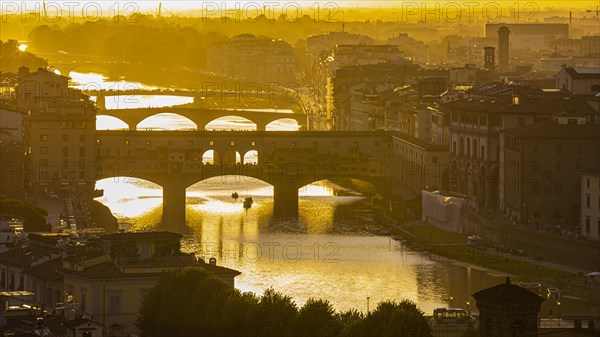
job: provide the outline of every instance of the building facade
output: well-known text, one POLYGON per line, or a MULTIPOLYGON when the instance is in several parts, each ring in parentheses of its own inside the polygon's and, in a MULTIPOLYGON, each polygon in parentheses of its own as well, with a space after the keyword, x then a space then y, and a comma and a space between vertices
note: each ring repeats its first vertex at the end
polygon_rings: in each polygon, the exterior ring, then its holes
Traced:
POLYGON ((591 240, 598 241, 600 240, 600 168, 598 167, 584 169, 581 174, 581 216, 580 220, 581 226, 581 233, 591 240))
POLYGON ((563 67, 556 77, 556 89, 567 90, 576 95, 585 95, 596 94, 600 92, 600 67, 563 67))
POLYGON ((211 45, 207 49, 207 68, 219 73, 234 77, 261 82, 274 82, 283 85, 296 80, 296 58, 292 46, 282 40, 278 40, 267 38, 257 37, 251 34, 244 34, 233 37, 229 42, 211 45))
POLYGON ((598 165, 600 160, 600 130, 597 124, 589 123, 586 116, 579 117, 567 114, 560 116, 555 120, 502 130, 500 148, 501 185, 500 190, 500 207, 504 213, 518 223, 537 226, 564 225, 577 226, 580 218, 581 182, 579 173, 585 165, 598 165))
POLYGON ((584 100, 571 95, 567 92, 542 90, 530 87, 522 87, 499 85, 486 85, 473 91, 470 98, 458 100, 441 105, 441 109, 450 115, 451 150, 451 160, 449 168, 449 190, 470 196, 470 205, 480 210, 499 209, 499 188, 503 183, 500 171, 500 130, 547 121, 561 113, 568 111, 576 111, 589 116, 595 112, 584 100))

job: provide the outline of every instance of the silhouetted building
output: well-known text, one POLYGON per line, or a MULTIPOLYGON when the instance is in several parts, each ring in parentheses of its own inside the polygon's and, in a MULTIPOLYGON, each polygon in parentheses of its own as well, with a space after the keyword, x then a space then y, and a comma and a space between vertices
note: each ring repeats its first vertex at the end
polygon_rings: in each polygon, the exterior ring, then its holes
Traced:
POLYGON ((590 116, 596 112, 585 100, 562 91, 552 90, 541 90, 534 87, 493 84, 488 84, 474 89, 470 97, 441 105, 441 110, 450 115, 451 149, 452 158, 449 170, 450 176, 448 190, 470 196, 471 206, 481 210, 494 209, 498 208, 499 185, 503 183, 499 178, 500 150, 500 130, 509 128, 547 121, 565 111, 574 111, 590 116))
POLYGON ((472 295, 476 301, 476 305, 480 313, 479 320, 479 329, 481 337, 538 337, 538 317, 543 298, 521 287, 511 284, 510 280, 507 276, 505 283, 482 290, 472 295))
POLYGON ((511 33, 511 44, 513 49, 529 49, 533 51, 542 49, 546 49, 551 46, 554 41, 561 38, 569 37, 569 24, 545 23, 490 23, 485 25, 485 37, 491 37, 503 26, 508 28, 511 33))
POLYGON ((503 26, 498 29, 498 46, 499 54, 498 52, 499 66, 499 73, 502 73, 508 71, 509 65, 509 41, 510 31, 508 27, 503 26))
POLYGON ((207 48, 207 64, 208 68, 216 72, 227 75, 262 82, 275 82, 281 84, 287 83, 296 79, 296 57, 293 49, 291 45, 284 41, 269 38, 257 37, 251 34, 242 34, 232 38, 230 42, 214 44, 207 48))
POLYGON ((488 47, 484 47, 484 68, 490 71, 494 71, 495 69, 495 48, 490 46, 486 46, 488 47))
POLYGON ((567 225, 576 226, 580 217, 580 188, 581 182, 579 173, 585 165, 600 165, 600 129, 598 125, 588 122, 589 117, 584 114, 569 113, 559 116, 556 120, 507 129, 501 131, 500 158, 500 205, 505 214, 520 223, 539 225, 567 225))
POLYGON ((26 112, 30 111, 33 113, 46 107, 50 103, 63 100, 68 100, 70 96, 68 84, 69 77, 60 75, 48 70, 40 68, 36 72, 30 73, 28 67, 20 67, 18 75, 18 84, 16 90, 18 104, 21 110, 26 112))
POLYGON ((422 64, 426 64, 429 58, 428 55, 429 52, 428 47, 423 41, 417 40, 411 37, 405 33, 399 33, 398 35, 388 39, 388 44, 394 45, 398 45, 404 54, 410 58, 417 63, 422 64))

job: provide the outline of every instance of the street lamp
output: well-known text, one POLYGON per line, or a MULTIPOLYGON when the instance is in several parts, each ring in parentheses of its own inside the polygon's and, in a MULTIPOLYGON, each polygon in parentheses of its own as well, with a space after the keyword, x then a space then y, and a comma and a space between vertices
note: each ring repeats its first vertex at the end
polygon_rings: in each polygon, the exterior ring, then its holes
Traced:
POLYGON ((561 304, 560 300, 556 300, 558 301, 556 302, 558 307, 557 310, 557 315, 558 325, 560 328, 560 322, 561 318, 559 317, 561 316, 560 313, 560 304, 561 304))
POLYGON ((369 314, 369 305, 370 297, 365 298, 367 299, 367 314, 369 314))
POLYGON ((451 296, 449 297, 450 301, 450 308, 454 307, 452 305, 453 301, 452 303, 453 300, 453 297, 451 296))
POLYGON ((468 301, 466 301, 467 309, 469 310, 467 310, 468 312, 469 317, 471 313, 470 310, 470 302, 468 301))

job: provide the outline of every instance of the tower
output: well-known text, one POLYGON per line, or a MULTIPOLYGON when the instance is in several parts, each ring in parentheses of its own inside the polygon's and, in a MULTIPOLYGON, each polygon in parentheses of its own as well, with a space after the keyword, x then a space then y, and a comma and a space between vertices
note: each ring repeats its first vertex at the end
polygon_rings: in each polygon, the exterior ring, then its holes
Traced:
POLYGON ((484 68, 490 71, 494 71, 495 69, 495 47, 489 46, 485 47, 484 48, 484 68))
POLYGON ((499 73, 503 73, 508 71, 509 61, 509 39, 510 31, 508 27, 503 26, 498 29, 498 47, 499 51, 498 55, 499 63, 499 73))

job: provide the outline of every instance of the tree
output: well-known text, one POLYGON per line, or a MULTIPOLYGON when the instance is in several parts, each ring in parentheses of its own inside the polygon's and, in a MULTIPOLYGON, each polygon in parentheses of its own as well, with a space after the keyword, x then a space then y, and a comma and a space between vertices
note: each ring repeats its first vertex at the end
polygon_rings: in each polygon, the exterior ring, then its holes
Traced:
POLYGON ((47 211, 36 206, 27 201, 19 199, 10 199, 0 195, 0 216, 8 216, 23 219, 24 231, 29 232, 49 232, 51 228, 46 222, 47 211))
POLYGON ((417 308, 414 302, 408 300, 404 300, 399 303, 392 301, 386 301, 379 303, 377 307, 372 313, 368 314, 364 320, 357 324, 351 332, 349 336, 366 337, 370 336, 377 337, 431 337, 430 328, 428 323, 421 310, 417 308))
POLYGON ((165 274, 159 281, 157 285, 149 291, 142 304, 136 324, 145 336, 157 337, 162 336, 168 337, 175 336, 194 336, 203 334, 214 335, 214 330, 219 329, 223 321, 223 311, 232 296, 240 296, 233 288, 215 277, 210 275, 204 270, 197 268, 187 268, 182 270, 165 274))
POLYGON ((260 299, 258 306, 258 312, 259 316, 258 325, 260 329, 259 334, 267 336, 294 336, 294 329, 298 312, 296 304, 293 301, 291 297, 282 294, 272 289, 267 289, 265 291, 260 299))
POLYGON ((95 200, 90 200, 92 201, 88 204, 91 218, 94 219, 95 225, 98 227, 104 228, 107 232, 116 232, 118 229, 118 221, 116 217, 112 213, 108 207, 99 202, 95 200))
POLYGON ((360 312, 355 309, 350 309, 350 310, 337 314, 337 319, 340 323, 341 329, 339 336, 343 337, 352 336, 354 331, 357 327, 364 319, 364 315, 360 312))
POLYGON ((335 314, 333 307, 329 301, 320 299, 316 300, 311 298, 307 302, 299 311, 297 322, 298 331, 302 336, 321 337, 337 336, 341 328, 341 324, 335 314))

